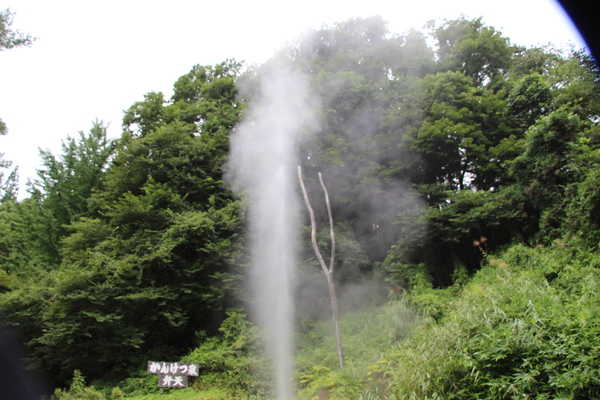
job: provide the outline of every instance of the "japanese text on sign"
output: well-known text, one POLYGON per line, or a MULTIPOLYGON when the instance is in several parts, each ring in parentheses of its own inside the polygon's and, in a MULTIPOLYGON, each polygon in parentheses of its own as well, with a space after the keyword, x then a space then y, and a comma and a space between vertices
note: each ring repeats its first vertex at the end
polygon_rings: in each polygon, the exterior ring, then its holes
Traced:
POLYGON ((196 364, 173 362, 160 362, 148 361, 148 367, 147 372, 156 374, 169 375, 175 375, 173 374, 188 376, 198 376, 198 369, 200 365, 196 364))
POLYGON ((171 374, 164 375, 160 374, 159 377, 159 387, 187 387, 188 383, 187 376, 183 375, 169 375, 171 374))

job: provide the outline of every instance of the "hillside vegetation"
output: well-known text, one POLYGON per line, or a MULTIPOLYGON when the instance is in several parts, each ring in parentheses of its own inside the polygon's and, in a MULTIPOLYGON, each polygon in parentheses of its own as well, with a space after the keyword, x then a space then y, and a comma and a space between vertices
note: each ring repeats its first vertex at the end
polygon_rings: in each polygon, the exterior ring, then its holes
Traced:
MULTIPOLYGON (((296 149, 309 193, 320 193, 317 171, 327 180, 336 231, 336 284, 339 288, 342 338, 347 356, 345 369, 337 368, 326 284, 311 248, 308 215, 304 216, 296 296, 297 355, 294 379, 300 399, 600 399, 598 352, 598 248, 600 237, 600 78, 595 61, 579 49, 519 46, 479 19, 458 19, 430 25, 427 33, 412 30, 402 35, 391 34, 380 17, 349 20, 316 30, 281 50, 277 56, 286 58, 309 78, 315 96, 316 130, 297 132, 302 139, 296 149)), ((250 68, 232 59, 213 66, 197 65, 175 82, 172 98, 150 91, 124 113, 122 137, 109 140, 104 123, 95 120, 89 132, 65 139, 61 155, 40 151, 42 165, 26 199, 16 200, 17 172, 0 175, 0 306, 5 319, 17 328, 35 366, 46 374, 56 387, 58 399, 226 399, 267 399, 271 394, 270 360, 263 354, 263 333, 247 318, 253 301, 244 284, 249 261, 246 199, 235 197, 225 181, 230 133, 259 95, 257 89, 270 64, 250 68), (187 390, 158 392, 156 376, 145 373, 147 360, 178 360, 200 364, 201 374, 187 390)), ((328 255, 329 235, 325 203, 315 198, 319 247, 328 255)))

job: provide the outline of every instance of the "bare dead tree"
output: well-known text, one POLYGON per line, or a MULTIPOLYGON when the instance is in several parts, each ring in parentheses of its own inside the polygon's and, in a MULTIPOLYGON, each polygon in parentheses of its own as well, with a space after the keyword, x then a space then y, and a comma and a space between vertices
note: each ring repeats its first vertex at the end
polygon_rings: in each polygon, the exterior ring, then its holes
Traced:
POLYGON ((318 247, 316 237, 316 221, 303 180, 301 166, 298 166, 298 175, 304 198, 310 216, 311 226, 311 241, 316 256, 324 272, 327 279, 332 310, 332 318, 335 338, 336 340, 340 366, 343 370, 345 362, 343 350, 341 343, 338 324, 338 314, 337 299, 335 291, 335 286, 333 276, 335 257, 335 242, 334 225, 328 192, 324 183, 321 172, 318 173, 319 179, 325 195, 325 199, 328 213, 330 228, 330 234, 332 247, 331 251, 330 264, 328 269, 318 247))

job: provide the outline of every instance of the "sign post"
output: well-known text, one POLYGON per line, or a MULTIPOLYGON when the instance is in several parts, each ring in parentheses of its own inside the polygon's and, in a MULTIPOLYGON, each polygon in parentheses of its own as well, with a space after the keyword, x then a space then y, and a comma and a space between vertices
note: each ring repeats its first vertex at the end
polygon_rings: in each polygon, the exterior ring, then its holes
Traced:
POLYGON ((175 362, 162 362, 148 361, 147 372, 159 375, 159 385, 162 393, 162 388, 167 387, 188 387, 188 376, 198 376, 199 364, 195 364, 175 362))

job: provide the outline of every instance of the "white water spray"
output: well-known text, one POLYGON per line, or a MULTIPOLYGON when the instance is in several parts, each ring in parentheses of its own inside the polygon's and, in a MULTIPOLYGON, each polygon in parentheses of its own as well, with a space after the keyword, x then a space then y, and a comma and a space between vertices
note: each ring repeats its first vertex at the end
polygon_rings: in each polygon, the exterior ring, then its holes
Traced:
POLYGON ((293 390, 291 381, 292 367, 293 316, 294 312, 292 297, 299 228, 298 220, 299 200, 297 196, 298 183, 295 170, 298 163, 296 156, 296 146, 299 132, 315 121, 309 110, 310 99, 307 80, 287 62, 278 60, 268 64, 260 73, 260 87, 256 102, 251 107, 244 120, 232 133, 228 177, 233 183, 234 190, 246 195, 250 205, 249 214, 252 250, 250 278, 256 306, 255 313, 260 325, 265 328, 267 335, 267 350, 273 360, 276 396, 280 400, 293 398, 293 390))

